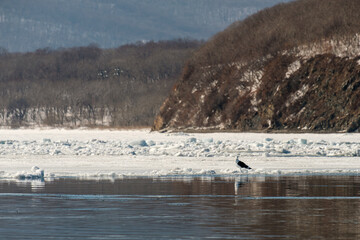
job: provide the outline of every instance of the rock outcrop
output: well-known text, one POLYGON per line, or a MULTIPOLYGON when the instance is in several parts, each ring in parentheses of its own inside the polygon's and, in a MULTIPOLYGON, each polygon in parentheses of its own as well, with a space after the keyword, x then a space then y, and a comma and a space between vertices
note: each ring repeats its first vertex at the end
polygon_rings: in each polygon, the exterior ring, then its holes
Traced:
POLYGON ((326 1, 302 0, 277 6, 259 13, 242 22, 236 23, 209 41, 189 62, 184 69, 182 78, 177 82, 169 96, 162 106, 155 120, 153 130, 173 129, 178 130, 226 130, 249 131, 315 131, 334 132, 343 131, 352 132, 360 130, 360 34, 360 25, 355 23, 359 17, 352 9, 360 6, 360 2, 347 0, 343 1, 330 0, 326 1), (300 16, 294 17, 290 12, 298 10, 300 16), (320 21, 317 15, 324 16, 326 11, 329 15, 320 21), (244 35, 249 29, 253 31, 251 37, 244 35), (310 32, 309 28, 316 28, 315 32, 310 32), (315 17, 310 20, 302 20, 311 17, 315 17), (306 13, 301 10, 308 9, 306 13))

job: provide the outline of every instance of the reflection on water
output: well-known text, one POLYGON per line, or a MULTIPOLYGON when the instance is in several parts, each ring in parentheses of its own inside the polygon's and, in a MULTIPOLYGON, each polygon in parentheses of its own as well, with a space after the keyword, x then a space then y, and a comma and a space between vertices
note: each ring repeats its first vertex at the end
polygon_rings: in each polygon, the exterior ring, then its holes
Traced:
POLYGON ((5 239, 65 239, 204 239, 209 238, 220 239, 360 239, 360 176, 307 176, 253 177, 233 178, 145 178, 123 179, 112 181, 82 181, 71 179, 58 179, 50 182, 20 181, 0 182, 0 235, 5 239))
MULTIPOLYGON (((42 191, 45 187, 45 181, 42 179, 38 179, 34 180, 16 180, 12 182, 16 184, 20 189, 31 189, 32 192, 37 192, 42 191)), ((1 185, 1 181, 0 183, 1 185)))

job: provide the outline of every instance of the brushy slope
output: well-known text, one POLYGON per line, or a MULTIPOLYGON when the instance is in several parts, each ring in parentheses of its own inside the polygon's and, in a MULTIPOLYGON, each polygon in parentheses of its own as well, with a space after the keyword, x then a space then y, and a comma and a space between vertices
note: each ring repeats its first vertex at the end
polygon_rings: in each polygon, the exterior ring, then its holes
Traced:
POLYGON ((197 52, 184 68, 182 77, 174 87, 169 97, 164 103, 155 121, 153 129, 157 130, 171 128, 221 129, 246 131, 257 130, 280 130, 293 131, 297 130, 316 131, 357 131, 360 123, 360 110, 355 103, 359 101, 360 69, 359 63, 360 55, 360 15, 357 11, 360 7, 360 1, 344 0, 300 0, 266 9, 242 21, 232 24, 229 28, 215 36, 197 52))

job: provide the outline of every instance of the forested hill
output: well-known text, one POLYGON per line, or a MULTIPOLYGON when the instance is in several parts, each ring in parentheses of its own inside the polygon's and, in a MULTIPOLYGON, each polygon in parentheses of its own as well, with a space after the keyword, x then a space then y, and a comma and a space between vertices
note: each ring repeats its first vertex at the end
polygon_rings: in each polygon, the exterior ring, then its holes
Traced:
POLYGON ((176 84, 167 100, 163 104, 152 128, 156 130, 171 129, 258 131, 358 131, 360 127, 360 46, 360 1, 348 0, 299 0, 293 2, 281 4, 259 12, 242 21, 238 21, 222 32, 215 36, 197 51, 185 67, 181 78, 176 84))
POLYGON ((17 52, 34 51, 39 48, 49 47, 55 49, 61 47, 85 46, 95 42, 103 48, 113 48, 118 46, 143 40, 147 41, 152 40, 156 41, 182 38, 207 39, 217 32, 224 29, 236 20, 242 19, 259 10, 287 0, 0 0, 0 46, 10 52, 17 52))
POLYGON ((185 62, 202 43, 194 40, 180 40, 153 42, 125 45, 112 49, 102 49, 95 45, 57 50, 51 50, 47 48, 27 53, 0 53, 0 126, 6 127, 35 126, 57 126, 64 127, 97 126, 121 127, 128 126, 150 126, 156 113, 176 80, 180 74, 185 62))

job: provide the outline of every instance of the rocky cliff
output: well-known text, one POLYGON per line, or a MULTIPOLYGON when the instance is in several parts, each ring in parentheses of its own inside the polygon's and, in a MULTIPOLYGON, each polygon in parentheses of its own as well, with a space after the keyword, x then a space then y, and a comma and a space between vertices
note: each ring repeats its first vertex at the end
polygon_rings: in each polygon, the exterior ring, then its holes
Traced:
POLYGON ((154 130, 172 129, 209 130, 266 131, 324 131, 328 132, 345 131, 352 132, 360 129, 360 34, 359 15, 354 10, 360 7, 360 1, 343 0, 302 0, 276 6, 258 13, 243 21, 235 23, 223 32, 215 36, 193 56, 184 69, 182 77, 173 88, 169 96, 162 106, 153 126, 154 130))

